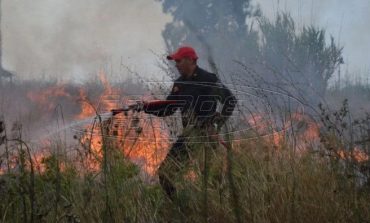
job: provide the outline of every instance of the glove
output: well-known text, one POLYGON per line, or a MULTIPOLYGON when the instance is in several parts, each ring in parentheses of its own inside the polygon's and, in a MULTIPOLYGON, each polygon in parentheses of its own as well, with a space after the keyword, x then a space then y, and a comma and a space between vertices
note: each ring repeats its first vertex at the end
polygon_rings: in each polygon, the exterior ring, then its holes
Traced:
POLYGON ((124 109, 112 109, 111 111, 113 116, 114 116, 125 111, 124 109))
POLYGON ((204 119, 203 119, 198 123, 200 127, 211 127, 215 128, 215 126, 217 130, 219 130, 221 126, 222 126, 224 122, 219 112, 215 112, 213 115, 204 119))
POLYGON ((139 112, 143 111, 145 104, 145 102, 141 101, 136 101, 136 104, 132 105, 132 109, 131 110, 138 112, 139 112))
POLYGON ((219 112, 216 112, 213 116, 211 120, 211 123, 215 125, 216 125, 217 131, 219 131, 226 121, 226 118, 222 116, 219 112))
POLYGON ((116 109, 112 109, 111 111, 113 116, 117 115, 118 114, 124 112, 126 116, 128 112, 128 111, 133 110, 131 111, 141 112, 143 110, 144 106, 144 102, 140 101, 135 102, 137 103, 131 105, 127 107, 116 109))

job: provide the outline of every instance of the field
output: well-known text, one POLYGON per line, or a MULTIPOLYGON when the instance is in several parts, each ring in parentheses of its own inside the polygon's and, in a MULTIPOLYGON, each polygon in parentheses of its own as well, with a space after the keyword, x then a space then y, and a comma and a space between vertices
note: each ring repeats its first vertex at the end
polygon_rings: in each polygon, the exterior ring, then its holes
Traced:
MULTIPOLYGON (((71 84, 20 82, 2 89, 2 110, 1 137, 0 214, 2 222, 239 222, 370 222, 370 203, 369 116, 351 117, 350 102, 337 103, 337 110, 331 110, 322 105, 319 109, 319 117, 315 119, 314 115, 283 112, 279 113, 283 122, 272 121, 271 117, 265 118, 260 114, 237 115, 237 122, 231 121, 227 128, 237 130, 248 125, 248 130, 231 136, 223 135, 227 145, 204 143, 188 143, 192 153, 192 162, 184 167, 182 174, 174 179, 178 189, 176 198, 172 200, 167 197, 159 185, 156 172, 176 134, 169 131, 178 125, 173 119, 163 120, 141 114, 130 114, 114 118, 120 120, 105 119, 103 115, 96 115, 115 107, 111 100, 100 99, 123 93, 118 87, 109 84, 104 75, 100 75, 100 85, 93 81, 82 86, 71 84), (277 128, 280 123, 290 128, 277 128), (125 128, 117 127, 117 123, 123 123, 125 128), (78 126, 69 124, 78 122, 78 126), (164 121, 166 128, 161 128, 164 121)), ((332 90, 328 96, 339 100, 341 92, 332 90)))

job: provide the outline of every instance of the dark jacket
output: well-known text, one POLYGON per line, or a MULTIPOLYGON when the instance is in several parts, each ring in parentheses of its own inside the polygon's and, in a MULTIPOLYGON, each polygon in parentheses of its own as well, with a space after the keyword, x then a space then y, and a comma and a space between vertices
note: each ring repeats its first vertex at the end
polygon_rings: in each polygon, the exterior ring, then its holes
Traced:
POLYGON ((150 103, 144 106, 144 111, 147 113, 162 117, 171 115, 178 109, 180 109, 182 116, 182 123, 184 127, 188 126, 189 124, 202 125, 207 124, 213 120, 216 113, 217 106, 217 102, 221 103, 222 107, 221 118, 217 119, 220 120, 217 124, 222 125, 232 113, 236 104, 236 99, 229 89, 222 84, 216 75, 198 67, 197 67, 193 75, 188 79, 181 77, 174 81, 171 93, 167 96, 166 100, 176 102, 169 104, 151 105, 150 103))

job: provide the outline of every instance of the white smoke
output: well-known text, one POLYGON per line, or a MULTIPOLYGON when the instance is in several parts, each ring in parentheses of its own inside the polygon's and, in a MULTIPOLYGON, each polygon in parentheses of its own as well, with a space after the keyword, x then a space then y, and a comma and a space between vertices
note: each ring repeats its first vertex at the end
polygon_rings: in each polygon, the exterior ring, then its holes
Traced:
MULTIPOLYGON (((3 44, 4 50, 3 64, 6 69, 16 72, 19 77, 26 78, 39 77, 43 74, 60 79, 70 78, 79 80, 89 78, 85 75, 92 73, 97 73, 102 66, 112 67, 115 73, 124 73, 120 69, 121 60, 124 65, 132 66, 132 69, 146 75, 160 72, 156 67, 156 58, 149 50, 153 50, 160 54, 165 53, 161 32, 164 28, 165 23, 171 20, 169 16, 163 14, 160 3, 153 0, 72 0, 55 1, 51 0, 3 0, 2 12, 3 44)), ((370 30, 368 26, 370 22, 370 1, 366 0, 339 1, 335 0, 253 0, 261 5, 263 13, 272 19, 278 10, 290 11, 298 25, 307 24, 313 24, 327 29, 328 34, 333 35, 344 47, 345 62, 349 62, 350 69, 363 69, 369 67, 370 55, 370 30)))
POLYGON ((160 3, 146 0, 125 1, 119 0, 65 0, 61 1, 45 0, 3 0, 3 18, 2 25, 3 31, 4 59, 3 64, 6 69, 16 72, 20 77, 25 78, 39 77, 44 74, 61 79, 71 78, 77 80, 86 78, 85 74, 96 73, 103 66, 113 67, 113 72, 119 73, 121 61, 124 65, 133 66, 138 72, 151 73, 155 68, 156 58, 149 50, 153 50, 159 53, 164 53, 164 46, 161 35, 164 25, 169 18, 162 13, 160 3))

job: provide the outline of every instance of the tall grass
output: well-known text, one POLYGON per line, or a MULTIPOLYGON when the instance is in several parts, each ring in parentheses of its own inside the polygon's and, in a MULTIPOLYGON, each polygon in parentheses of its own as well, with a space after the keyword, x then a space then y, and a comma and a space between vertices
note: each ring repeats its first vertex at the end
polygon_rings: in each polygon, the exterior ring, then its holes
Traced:
POLYGON ((27 142, 19 122, 12 126, 5 126, 7 122, 0 120, 0 163, 4 170, 0 178, 0 222, 207 222, 370 222, 370 160, 359 162, 353 153, 355 147, 369 154, 369 134, 370 118, 366 116, 362 118, 352 118, 346 102, 336 111, 322 107, 320 111, 320 145, 307 143, 304 151, 297 150, 297 135, 287 131, 284 140, 277 145, 268 137, 256 136, 257 131, 246 132, 238 137, 250 140, 234 141, 227 139, 227 148, 217 144, 197 143, 192 144, 192 158, 190 164, 173 180, 178 190, 175 199, 169 199, 157 182, 147 182, 140 174, 140 168, 125 157, 121 149, 117 148, 111 137, 103 138, 103 157, 97 161, 101 168, 99 172, 87 169, 85 162, 92 154, 83 152, 68 156, 61 152, 69 150, 62 136, 51 143, 50 154, 45 156, 42 161, 43 171, 39 171, 39 166, 33 151, 37 151, 38 145, 27 142), (344 150, 348 155, 342 156, 344 150))
POLYGON ((205 222, 205 215, 208 222, 367 222, 370 218, 370 195, 369 186, 358 184, 358 179, 344 170, 343 160, 325 153, 319 153, 312 149, 297 155, 289 145, 282 145, 279 150, 274 149, 268 140, 251 140, 235 144, 233 150, 227 151, 221 146, 213 150, 206 148, 207 156, 205 161, 202 149, 207 145, 197 144, 193 157, 195 166, 191 167, 195 174, 193 178, 178 178, 175 183, 179 189, 175 200, 168 199, 158 184, 148 184, 139 177, 139 168, 123 157, 121 151, 110 146, 114 144, 106 143, 106 153, 110 155, 101 161, 102 171, 98 173, 80 170, 74 161, 53 154, 43 160, 46 170, 40 174, 33 174, 31 154, 24 151, 24 147, 18 144, 20 169, 0 175, 0 210, 2 222, 205 222), (203 168, 207 164, 208 175, 205 181, 203 168), (232 169, 224 164, 232 161, 232 169), (232 175, 232 187, 230 183, 228 173, 232 175), (62 164, 64 169, 60 170, 62 164))

